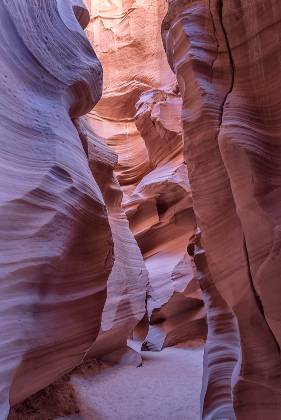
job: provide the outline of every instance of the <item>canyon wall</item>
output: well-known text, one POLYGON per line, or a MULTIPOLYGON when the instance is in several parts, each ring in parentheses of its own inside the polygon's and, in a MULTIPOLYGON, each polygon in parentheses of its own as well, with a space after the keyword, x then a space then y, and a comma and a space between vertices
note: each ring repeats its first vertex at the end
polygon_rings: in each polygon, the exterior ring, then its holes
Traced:
POLYGON ((147 172, 124 202, 124 207, 134 233, 144 257, 149 275, 147 302, 148 317, 150 326, 143 345, 143 349, 160 350, 164 347, 189 339, 205 336, 205 315, 201 293, 187 249, 190 239, 194 235, 195 221, 192 205, 192 200, 186 165, 183 159, 183 151, 182 132, 180 120, 182 105, 181 99, 177 93, 160 90, 151 90, 144 93, 137 104, 136 125, 144 141, 148 154, 151 169, 147 172))
MULTIPOLYGON (((85 145, 90 168, 102 194, 107 209, 108 219, 112 234, 113 244, 114 263, 107 282, 107 297, 102 314, 100 330, 97 339, 89 350, 86 357, 97 358, 104 360, 121 362, 126 359, 126 353, 131 353, 127 345, 127 340, 132 334, 133 329, 143 319, 146 309, 146 289, 148 282, 148 275, 142 255, 134 236, 129 227, 128 220, 122 208, 122 202, 123 194, 114 172, 117 162, 117 154, 92 132, 87 117, 79 120, 78 130, 80 138, 85 145)), ((140 356, 136 356, 136 364, 140 363, 140 356)))
POLYGON ((280 329, 280 208, 278 196, 280 185, 280 147, 279 142, 281 119, 278 91, 281 82, 278 65, 280 54, 279 42, 281 33, 279 24, 281 11, 279 2, 275 0, 238 1, 170 0, 169 11, 162 26, 163 40, 171 67, 176 74, 183 102, 182 116, 185 142, 185 156, 187 161, 195 214, 202 232, 200 244, 195 254, 204 283, 208 285, 204 292, 205 298, 209 303, 208 318, 215 328, 210 324, 205 356, 204 388, 202 394, 202 414, 205 419, 227 418, 280 420, 281 396, 280 329), (212 319, 210 309, 223 314, 212 319), (206 250, 206 258, 201 256, 200 245, 206 250), (235 363, 241 350, 241 365, 235 363))
POLYGON ((279 205, 280 167, 279 139, 281 122, 279 99, 280 76, 278 71, 281 9, 278 0, 214 0, 171 0, 167 1, 131 0, 86 1, 90 14, 81 0, 3 0, 0 4, 1 69, 0 88, 0 144, 0 244, 1 250, 0 313, 0 419, 7 419, 10 408, 51 383, 90 357, 122 363, 128 355, 127 338, 137 339, 142 350, 159 350, 180 342, 206 336, 201 409, 203 419, 280 420, 281 401, 280 322, 280 293, 279 279, 281 234, 279 205), (104 69, 104 92, 100 102, 103 74, 104 69))
POLYGON ((6 418, 10 403, 15 404, 51 382, 63 372, 79 363, 98 334, 102 310, 106 296, 106 282, 113 263, 112 248, 112 238, 104 201, 96 183, 91 174, 85 154, 71 118, 77 117, 91 109, 101 96, 102 69, 81 27, 75 17, 70 3, 56 2, 48 0, 43 8, 38 2, 12 1, 0 3, 1 69, 1 98, 0 107, 1 129, 1 192, 0 196, 1 232, 1 296, 0 361, 1 365, 0 388, 0 418, 6 418))
MULTIPOLYGON (((18 407, 10 413, 11 418, 22 418, 21 401, 50 384, 89 357, 100 357, 118 350, 126 350, 127 339, 135 325, 144 317, 147 277, 147 271, 140 251, 121 206, 122 192, 112 172, 118 157, 93 134, 81 116, 90 111, 100 98, 102 91, 102 68, 83 30, 89 22, 89 13, 80 0, 19 1, 11 0, 0 2, 1 71, 0 130, 1 155, 0 162, 0 245, 1 249, 0 382, 0 419, 7 419, 10 405, 18 407)), ((115 359, 122 358, 122 351, 115 359)))
POLYGON ((103 98, 88 116, 88 123, 92 130, 106 142, 118 154, 118 163, 115 172, 124 194, 122 205, 129 221, 130 227, 137 241, 145 261, 149 280, 147 288, 147 315, 135 332, 134 337, 144 342, 143 349, 160 350, 164 347, 188 339, 206 336, 205 315, 201 292, 198 281, 194 276, 192 261, 186 250, 189 242, 195 231, 195 222, 187 170, 183 155, 182 131, 180 118, 182 105, 175 78, 169 67, 161 39, 161 23, 167 8, 166 1, 123 1, 119 0, 100 4, 92 0, 90 24, 87 29, 88 37, 95 47, 104 69, 105 78, 103 98))

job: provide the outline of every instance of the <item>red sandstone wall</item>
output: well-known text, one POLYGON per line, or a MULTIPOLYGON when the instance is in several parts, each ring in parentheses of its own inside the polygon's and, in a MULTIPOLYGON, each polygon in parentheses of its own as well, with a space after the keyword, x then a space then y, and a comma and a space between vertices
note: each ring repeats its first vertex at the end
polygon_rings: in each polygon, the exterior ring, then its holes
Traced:
POLYGON ((183 156, 182 132, 180 118, 182 103, 177 91, 174 75, 169 68, 161 40, 161 23, 166 11, 166 1, 159 2, 139 1, 134 2, 110 1, 105 5, 92 2, 91 22, 88 28, 88 36, 93 43, 104 68, 105 78, 103 97, 99 104, 89 115, 89 122, 92 128, 118 154, 117 177, 124 193, 123 206, 133 232, 143 255, 148 272, 149 282, 146 290, 149 327, 147 331, 138 329, 136 335, 145 340, 143 348, 158 350, 182 340, 205 335, 204 313, 199 285, 193 274, 192 264, 187 249, 190 237, 194 234, 195 224, 187 170, 183 156))
MULTIPOLYGON (((223 340, 226 346, 219 356, 213 362, 207 349, 205 376, 213 369, 217 372, 215 382, 209 379, 208 396, 203 403, 203 418, 231 418, 280 419, 280 315, 279 271, 280 263, 277 250, 279 246, 279 207, 278 193, 280 186, 279 152, 280 112, 277 95, 280 79, 276 64, 280 54, 277 40, 280 36, 280 7, 278 1, 271 0, 266 3, 262 1, 169 1, 170 7, 163 25, 163 38, 170 64, 177 77, 183 101, 183 124, 185 135, 185 155, 187 160, 195 213, 202 232, 202 244, 205 249, 210 277, 210 290, 215 292, 214 298, 210 293, 209 299, 218 309, 227 308, 230 317, 234 314, 238 328, 232 323, 232 338, 228 335, 223 340), (233 371, 233 356, 236 350, 239 332, 242 363, 238 379, 233 371), (224 306, 217 298, 225 300, 224 306)), ((217 320, 214 340, 221 340, 225 317, 217 320)))

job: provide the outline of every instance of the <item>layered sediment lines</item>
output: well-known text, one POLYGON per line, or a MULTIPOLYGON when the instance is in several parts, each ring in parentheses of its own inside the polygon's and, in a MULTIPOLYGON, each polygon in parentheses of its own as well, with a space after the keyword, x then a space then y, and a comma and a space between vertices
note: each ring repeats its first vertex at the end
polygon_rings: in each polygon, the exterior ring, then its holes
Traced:
POLYGON ((92 16, 88 31, 89 39, 93 41, 104 69, 105 77, 104 94, 99 104, 89 115, 89 123, 92 128, 118 154, 118 164, 114 171, 124 193, 123 207, 144 258, 149 277, 147 292, 147 313, 150 326, 144 320, 135 334, 145 340, 144 348, 158 350, 182 340, 204 335, 205 331, 204 313, 201 294, 198 283, 193 274, 192 263, 187 251, 190 236, 194 235, 195 223, 187 171, 184 161, 180 115, 182 104, 176 88, 175 77, 169 68, 160 37, 160 26, 166 10, 166 2, 135 2, 109 1, 107 6, 92 2, 92 16))
MULTIPOLYGON (((59 378, 89 357, 103 358, 110 353, 114 362, 126 360, 127 339, 148 310, 151 327, 145 344, 157 349, 203 333, 205 326, 201 295, 192 271, 192 261, 187 253, 186 248, 195 226, 186 167, 183 158, 179 116, 181 101, 174 89, 174 77, 170 71, 159 77, 165 54, 159 47, 160 34, 152 47, 147 41, 152 32, 145 34, 148 48, 144 57, 139 59, 139 67, 153 53, 155 60, 153 74, 140 83, 132 73, 130 84, 126 73, 117 83, 124 83, 124 88, 108 90, 97 112, 89 114, 86 120, 80 118, 91 110, 101 96, 102 68, 83 30, 89 22, 89 14, 80 0, 47 0, 44 4, 12 1, 0 4, 1 36, 1 97, 6 99, 0 102, 2 159, 0 163, 1 181, 0 207, 1 221, 1 287, 0 417, 6 419, 10 406, 17 405, 17 410, 10 413, 13 417, 21 412, 21 402, 59 378), (138 213, 138 206, 153 203, 153 217, 147 230, 138 232, 134 229, 136 220, 132 215, 130 226, 126 215, 138 213), (155 128, 150 139, 143 124, 149 123, 155 128), (137 98, 149 90, 149 94, 140 100, 137 118, 135 109, 137 98), (122 100, 109 107, 111 97, 117 93, 122 100), (110 149, 98 136, 104 130, 110 149), (157 83, 167 87, 167 91, 158 88, 157 83), (138 141, 132 143, 131 131, 138 141), (162 264, 162 271, 153 269, 162 264), (126 196, 124 200, 119 181, 126 196)), ((165 10, 162 4, 156 8, 149 4, 139 8, 132 25, 135 29, 148 9, 156 20, 165 10)), ((134 39, 143 35, 138 28, 129 47, 140 46, 134 39)), ((117 37, 124 38, 120 31, 125 18, 120 19, 117 37)), ((121 49, 127 45, 125 35, 121 49)))
POLYGON ((147 275, 142 256, 121 207, 122 194, 113 174, 113 168, 116 163, 116 155, 90 135, 84 135, 86 130, 80 117, 90 111, 100 98, 102 89, 102 68, 83 30, 89 22, 89 14, 80 0, 47 0, 43 2, 12 1, 0 3, 0 36, 1 40, 0 81, 0 139, 1 147, 0 170, 0 247, 1 251, 0 312, 0 419, 7 419, 10 406, 20 403, 26 398, 48 385, 83 361, 87 355, 100 356, 125 346, 128 334, 144 315, 147 275))
POLYGON ((170 64, 177 77, 183 101, 183 121, 186 157, 196 217, 202 231, 201 243, 205 250, 210 283, 207 292, 214 290, 214 295, 208 295, 212 306, 228 312, 230 335, 223 337, 225 315, 216 320, 213 340, 227 344, 219 356, 219 347, 213 352, 205 352, 205 387, 208 397, 203 400, 203 418, 229 418, 247 419, 251 416, 257 419, 270 418, 274 420, 280 418, 281 393, 280 332, 279 254, 280 210, 278 195, 280 187, 280 157, 278 139, 281 121, 278 91, 281 82, 276 65, 280 53, 278 42, 280 35, 279 23, 281 10, 278 1, 270 0, 266 5, 261 1, 176 1, 169 1, 169 12, 163 23, 163 39, 170 64), (239 359, 239 347, 241 351, 241 372, 234 370, 234 359, 239 359), (215 380, 207 379, 211 370, 216 372, 215 380))
MULTIPOLYGON (((121 363, 126 356, 126 352, 131 352, 127 347, 127 340, 132 334, 134 328, 144 317, 146 309, 146 289, 148 281, 148 273, 140 250, 133 234, 129 227, 128 220, 122 207, 123 194, 114 172, 117 162, 117 155, 103 140, 97 137, 90 127, 87 118, 79 120, 79 132, 86 145, 90 169, 101 190, 106 205, 113 242, 114 264, 107 283, 107 296, 102 315, 100 331, 96 341, 88 352, 87 357, 110 360, 121 363)), ((140 362, 137 356, 136 363, 140 362)))
POLYGON ((148 317, 150 326, 143 348, 147 349, 160 350, 164 347, 186 340, 205 336, 205 323, 202 297, 197 279, 195 278, 191 260, 187 250, 188 243, 195 230, 195 220, 192 205, 192 200, 186 164, 183 159, 183 149, 182 134, 180 118, 182 106, 182 100, 176 92, 167 92, 160 90, 152 90, 143 94, 137 104, 136 125, 145 142, 150 164, 150 171, 146 173, 124 203, 124 207, 130 223, 131 228, 134 233, 144 257, 149 274, 149 282, 147 298, 148 317))
POLYGON ((124 191, 137 184, 149 167, 149 162, 144 142, 135 125, 135 106, 141 94, 152 88, 160 88, 173 85, 175 81, 175 77, 169 68, 164 50, 162 46, 160 26, 166 11, 166 1, 152 2, 147 0, 141 1, 135 1, 111 0, 101 3, 91 0, 91 21, 87 30, 88 37, 93 44, 104 69, 104 87, 103 96, 98 106, 90 114, 95 132, 101 137, 105 139, 108 145, 114 149, 118 156, 118 165, 115 171, 119 181, 124 191))
POLYGON ((0 94, 1 144, 0 173, 0 227, 1 269, 0 293, 1 299, 0 326, 0 418, 5 419, 9 410, 9 404, 13 405, 52 382, 64 372, 79 363, 99 332, 101 315, 106 296, 106 282, 113 264, 112 236, 105 205, 102 195, 91 173, 80 139, 71 119, 83 114, 93 107, 101 95, 102 69, 72 9, 75 4, 82 7, 77 1, 64 3, 47 0, 43 5, 36 2, 12 1, 0 3, 1 71, 0 94))

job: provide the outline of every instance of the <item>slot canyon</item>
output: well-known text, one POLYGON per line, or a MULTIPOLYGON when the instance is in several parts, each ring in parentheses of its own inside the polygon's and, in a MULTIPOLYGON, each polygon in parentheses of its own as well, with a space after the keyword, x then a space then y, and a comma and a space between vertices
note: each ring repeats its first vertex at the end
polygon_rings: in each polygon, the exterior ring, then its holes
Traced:
POLYGON ((281 197, 281 74, 281 2, 275 0, 0 0, 0 353, 0 420, 281 420, 281 197))

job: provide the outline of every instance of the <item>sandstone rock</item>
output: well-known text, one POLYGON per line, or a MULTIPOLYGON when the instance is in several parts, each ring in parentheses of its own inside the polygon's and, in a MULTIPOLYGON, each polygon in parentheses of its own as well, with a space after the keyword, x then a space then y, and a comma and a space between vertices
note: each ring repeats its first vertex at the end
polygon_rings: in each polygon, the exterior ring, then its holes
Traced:
POLYGON ((144 174, 149 168, 149 162, 144 142, 135 125, 135 105, 142 93, 153 88, 165 88, 174 84, 175 77, 169 68, 161 40, 160 25, 166 11, 166 0, 154 2, 147 0, 128 1, 118 0, 111 0, 102 3, 91 0, 91 22, 87 30, 88 35, 95 48, 104 69, 104 90, 102 99, 97 107, 92 111, 90 115, 94 129, 97 135, 106 140, 107 144, 115 150, 118 156, 117 177, 124 191, 128 190, 139 182, 144 174))
MULTIPOLYGON (((123 194, 113 171, 117 163, 117 156, 91 129, 86 119, 80 119, 79 126, 80 138, 84 138, 87 143, 87 152, 91 171, 100 188, 106 205, 113 241, 114 264, 107 283, 107 297, 102 315, 100 332, 96 341, 88 352, 87 357, 110 360, 108 354, 115 362, 123 360, 125 352, 132 353, 127 347, 127 340, 135 326, 139 323, 145 314, 146 306, 146 289, 148 281, 148 275, 141 252, 129 227, 129 223, 121 205, 123 194)), ((139 355, 136 364, 140 363, 139 355)))
POLYGON ((193 249, 191 253, 194 259, 194 274, 198 280, 203 293, 203 297, 207 314, 208 333, 204 351, 203 366, 204 366, 203 373, 201 395, 201 414, 202 418, 225 418, 226 414, 230 419, 235 417, 231 395, 232 395, 232 385, 237 379, 240 367, 240 343, 235 316, 230 310, 228 306, 217 290, 211 276, 206 257, 205 252, 201 245, 201 233, 198 227, 196 233, 189 247, 193 249))
POLYGON ((175 77, 169 68, 160 37, 160 26, 166 10, 166 1, 153 2, 147 1, 126 2, 118 1, 108 1, 106 5, 92 2, 92 16, 88 31, 89 37, 93 42, 103 66, 105 75, 104 94, 99 104, 89 115, 90 125, 97 134, 105 139, 107 143, 118 155, 116 174, 124 193, 123 206, 130 223, 131 228, 143 254, 149 275, 149 283, 147 291, 148 319, 143 320, 135 336, 139 336, 139 331, 144 339, 148 320, 151 324, 144 347, 159 350, 178 341, 204 334, 205 326, 202 298, 197 280, 193 278, 193 273, 189 256, 186 251, 190 236, 194 233, 195 222, 186 166, 183 157, 180 114, 181 110, 181 101, 176 92, 175 77))
MULTIPOLYGON (((234 343, 224 350, 214 361, 219 371, 214 382, 209 381, 209 392, 216 387, 224 390, 225 395, 215 392, 205 400, 203 410, 204 418, 217 418, 260 419, 269 418, 275 420, 280 418, 281 393, 280 332, 279 259, 277 251, 279 240, 279 204, 276 198, 280 187, 278 134, 280 129, 280 114, 277 97, 280 78, 276 67, 273 63, 280 55, 278 46, 280 10, 279 3, 273 0, 267 2, 237 1, 171 0, 169 12, 163 24, 163 38, 170 64, 177 77, 183 101, 183 123, 185 135, 185 155, 187 160, 195 213, 202 232, 202 244, 205 249, 214 296, 209 300, 228 313, 229 320, 234 313, 239 329, 242 363, 238 379, 234 369, 233 358, 236 351, 239 359, 239 349, 234 343), (233 392, 234 412, 232 408, 232 388, 233 392)), ((221 340, 219 333, 224 327, 225 314, 222 319, 217 319, 214 340, 221 340)), ((234 339, 238 334, 233 321, 229 331, 234 339)))
POLYGON ((195 222, 186 164, 183 160, 183 150, 182 133, 180 119, 182 104, 180 97, 175 93, 169 93, 159 90, 151 90, 142 95, 137 105, 136 124, 145 142, 152 170, 145 174, 135 189, 124 203, 125 210, 130 222, 131 227, 141 248, 149 274, 148 298, 147 303, 150 326, 144 345, 145 349, 161 350, 163 347, 204 335, 205 331, 204 309, 202 303, 202 298, 198 282, 194 275, 190 258, 187 252, 189 238, 194 234, 195 222))
POLYGON ((9 404, 15 404, 52 382, 64 372, 79 364, 99 333, 102 312, 106 296, 106 283, 113 264, 113 249, 112 234, 103 196, 90 170, 84 150, 72 120, 88 112, 95 104, 101 95, 102 71, 100 64, 82 29, 87 23, 89 16, 80 1, 47 0, 43 2, 10 0, 0 2, 0 36, 1 40, 0 81, 0 137, 1 147, 0 170, 0 246, 1 250, 0 313, 0 418, 5 419, 9 410, 9 404))

